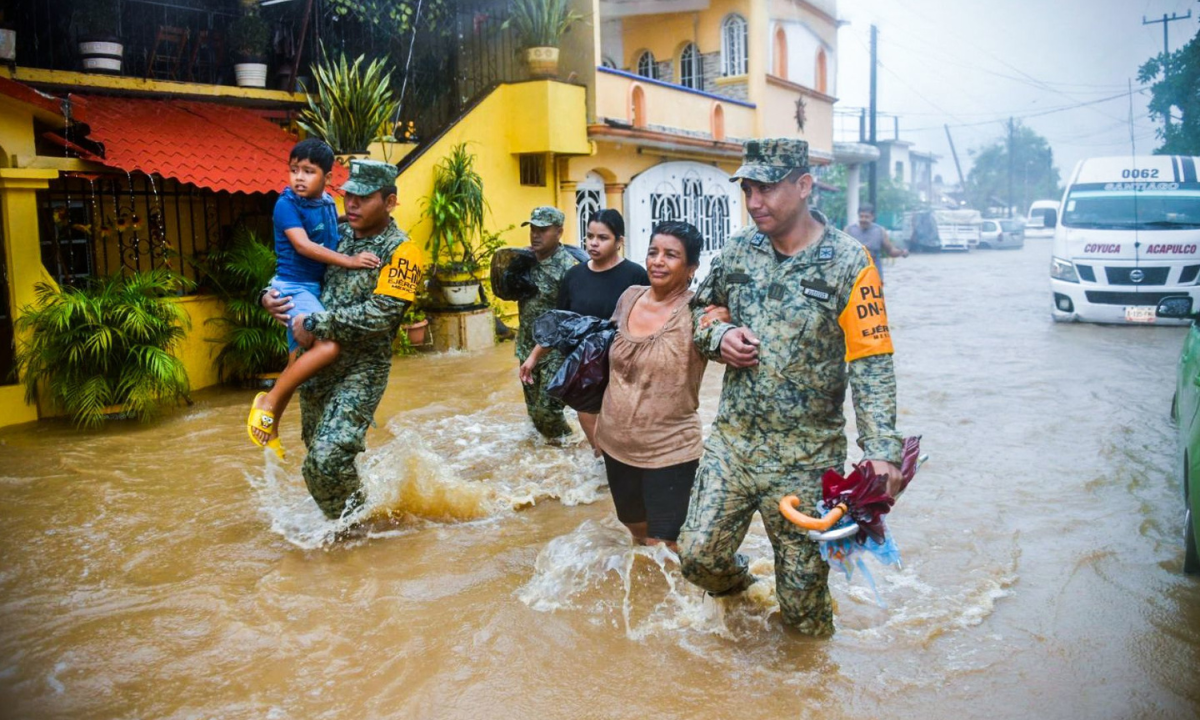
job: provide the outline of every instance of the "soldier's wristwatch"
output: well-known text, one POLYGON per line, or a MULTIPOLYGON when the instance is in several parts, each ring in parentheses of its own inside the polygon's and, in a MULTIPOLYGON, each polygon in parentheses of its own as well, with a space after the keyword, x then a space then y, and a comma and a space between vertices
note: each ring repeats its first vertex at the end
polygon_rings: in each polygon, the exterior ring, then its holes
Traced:
POLYGON ((316 321, 314 316, 310 314, 306 316, 302 324, 305 331, 310 333, 314 332, 316 325, 316 321))

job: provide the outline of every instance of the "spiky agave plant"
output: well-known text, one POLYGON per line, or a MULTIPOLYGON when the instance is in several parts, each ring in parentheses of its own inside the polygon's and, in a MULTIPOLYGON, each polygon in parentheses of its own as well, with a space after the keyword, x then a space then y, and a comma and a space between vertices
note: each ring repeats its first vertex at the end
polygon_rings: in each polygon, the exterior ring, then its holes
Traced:
POLYGON ((575 23, 585 19, 585 16, 567 7, 567 0, 513 0, 510 4, 510 17, 502 24, 504 28, 513 27, 524 47, 558 47, 561 38, 575 23))
POLYGON ((36 303, 23 309, 15 325, 19 338, 15 360, 26 389, 26 402, 33 402, 40 384, 53 404, 66 410, 79 426, 96 426, 104 420, 106 406, 122 405, 125 411, 144 421, 163 407, 187 398, 190 384, 183 363, 173 355, 191 324, 186 312, 174 299, 187 281, 175 274, 163 269, 97 279, 81 288, 57 288, 41 282, 36 287, 36 303))
POLYGON ((205 321, 219 329, 219 334, 206 340, 221 346, 216 358, 221 382, 247 380, 263 374, 281 371, 287 363, 286 330, 258 303, 260 290, 268 285, 274 273, 276 260, 274 252, 244 225, 237 225, 227 246, 209 252, 206 258, 192 260, 216 296, 226 303, 223 316, 205 321))
POLYGON ((339 154, 367 152, 370 144, 386 136, 387 125, 395 106, 390 74, 381 58, 364 66, 365 57, 360 55, 351 63, 343 52, 332 58, 322 45, 320 61, 312 67, 315 89, 308 97, 308 107, 302 110, 297 122, 304 130, 326 142, 339 154))

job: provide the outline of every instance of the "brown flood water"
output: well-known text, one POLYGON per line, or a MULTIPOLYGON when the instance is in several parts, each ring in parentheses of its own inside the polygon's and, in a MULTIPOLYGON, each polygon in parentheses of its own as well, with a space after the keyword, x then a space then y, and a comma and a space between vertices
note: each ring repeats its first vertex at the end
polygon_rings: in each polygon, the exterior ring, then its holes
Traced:
MULTIPOLYGON (((831 576, 839 632, 830 640, 797 639, 781 631, 769 591, 719 605, 687 585, 662 551, 632 550, 614 521, 601 470, 580 447, 559 450, 537 442, 525 418, 509 343, 486 352, 398 360, 362 462, 376 518, 367 532, 339 542, 306 495, 295 459, 280 467, 248 446, 242 425, 250 392, 219 390, 196 393, 196 405, 150 427, 117 423, 93 433, 50 422, 0 432, 0 716, 19 718, 804 718, 1193 718, 1200 715, 1200 581, 1182 576, 1182 509, 1168 412, 1183 329, 1054 326, 1047 317, 1049 242, 1032 240, 1024 250, 910 258, 887 268, 904 433, 921 433, 931 458, 889 520, 905 561, 902 570, 869 562, 884 608, 861 577, 831 576)), ((759 574, 770 575, 769 546, 757 522, 744 547, 759 574)), ((721 370, 711 367, 702 396, 706 423, 714 414, 721 370)), ((284 442, 295 458, 301 452, 295 416, 285 420, 284 442)))

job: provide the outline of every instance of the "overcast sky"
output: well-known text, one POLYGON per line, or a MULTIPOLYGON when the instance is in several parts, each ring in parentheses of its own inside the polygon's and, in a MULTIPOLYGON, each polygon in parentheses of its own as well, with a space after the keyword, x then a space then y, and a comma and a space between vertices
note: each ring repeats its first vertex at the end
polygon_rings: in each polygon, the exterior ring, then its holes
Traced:
MULTIPOLYGON (((932 151, 942 156, 935 170, 949 184, 958 180, 943 125, 948 123, 966 175, 972 164, 969 152, 1004 136, 1007 119, 1011 114, 1048 139, 1064 182, 1078 160, 1091 156, 1125 154, 1130 152, 1130 106, 1127 88, 1141 63, 1162 51, 1162 23, 1143 26, 1142 19, 1161 19, 1163 14, 1193 15, 1190 19, 1169 23, 1170 49, 1180 48, 1200 30, 1200 3, 1191 0, 839 0, 838 15, 849 23, 839 31, 837 110, 853 112, 869 103, 869 35, 872 22, 879 30, 878 106, 881 113, 900 115, 900 139, 912 141, 915 149, 932 151), (1120 98, 1079 106, 1124 93, 1120 98)), ((1160 143, 1146 111, 1149 92, 1133 96, 1133 133, 1138 154, 1148 154, 1160 143)), ((857 133, 857 120, 839 118, 835 125, 837 139, 853 140, 857 133)), ((893 137, 892 117, 879 117, 878 134, 881 139, 893 137)))

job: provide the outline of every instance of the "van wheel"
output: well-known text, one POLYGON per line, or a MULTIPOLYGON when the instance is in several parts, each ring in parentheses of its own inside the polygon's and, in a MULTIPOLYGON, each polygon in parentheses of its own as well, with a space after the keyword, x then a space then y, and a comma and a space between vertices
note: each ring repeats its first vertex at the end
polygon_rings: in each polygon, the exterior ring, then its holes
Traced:
POLYGON ((1200 571, 1200 551, 1197 550, 1196 543, 1196 539, 1194 534, 1191 510, 1189 508, 1185 514, 1185 531, 1184 535, 1185 551, 1185 556, 1183 569, 1186 574, 1194 574, 1200 571))

